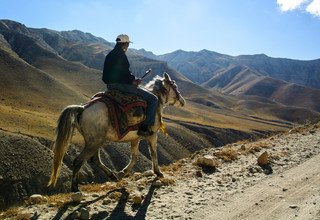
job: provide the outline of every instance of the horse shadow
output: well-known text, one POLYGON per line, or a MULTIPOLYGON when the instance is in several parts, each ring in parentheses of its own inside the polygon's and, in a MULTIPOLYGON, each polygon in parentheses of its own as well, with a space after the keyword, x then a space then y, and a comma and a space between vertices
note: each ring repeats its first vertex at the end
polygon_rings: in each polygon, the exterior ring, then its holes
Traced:
MULTIPOLYGON (((122 193, 121 197, 117 205, 111 213, 109 217, 105 219, 114 219, 133 220, 142 220, 146 218, 147 211, 152 199, 154 192, 157 187, 153 186, 152 184, 149 188, 148 192, 141 205, 137 205, 137 204, 132 205, 132 210, 137 211, 135 215, 136 216, 131 216, 125 213, 125 209, 128 199, 129 194, 126 192, 122 193)), ((102 219, 100 218, 95 218, 95 220, 102 219)))
POLYGON ((111 212, 104 211, 92 214, 90 220, 112 219, 131 220, 142 220, 146 218, 147 211, 152 199, 154 192, 157 187, 150 185, 148 192, 141 205, 132 205, 132 210, 136 211, 136 214, 134 216, 128 215, 125 211, 129 197, 129 193, 127 192, 125 188, 117 189, 107 192, 106 194, 96 198, 96 199, 79 204, 79 203, 70 202, 65 204, 57 213, 52 220, 57 220, 61 219, 66 211, 71 207, 78 206, 77 208, 70 213, 63 219, 68 220, 75 219, 75 214, 81 210, 81 209, 86 207, 94 203, 107 197, 114 192, 120 192, 121 194, 120 198, 115 208, 111 212))
POLYGON ((63 219, 67 220, 71 220, 75 219, 75 214, 76 212, 81 210, 81 209, 86 207, 96 202, 105 198, 109 195, 114 192, 119 191, 117 188, 116 190, 112 190, 106 193, 106 194, 96 198, 96 199, 82 203, 79 205, 79 203, 75 202, 71 202, 65 203, 61 209, 59 209, 59 210, 55 216, 54 216, 52 220, 58 220, 62 219, 63 216, 66 211, 71 207, 79 206, 79 207, 69 214, 68 215, 68 216, 63 219))

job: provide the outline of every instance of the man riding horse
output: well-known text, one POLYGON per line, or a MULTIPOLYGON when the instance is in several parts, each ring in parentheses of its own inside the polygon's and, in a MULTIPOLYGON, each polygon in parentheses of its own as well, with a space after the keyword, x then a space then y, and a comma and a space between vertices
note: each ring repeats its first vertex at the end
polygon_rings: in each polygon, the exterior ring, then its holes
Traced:
MULTIPOLYGON (((157 131, 164 128, 162 118, 163 110, 165 106, 172 106, 181 107, 185 105, 185 101, 179 91, 176 82, 170 78, 169 74, 164 73, 163 77, 157 76, 143 88, 137 87, 142 81, 133 76, 129 69, 129 63, 125 54, 130 42, 128 35, 119 35, 117 39, 117 43, 114 49, 106 57, 103 76, 103 81, 108 84, 107 87, 112 90, 102 96, 92 99, 89 103, 82 105, 68 105, 60 114, 55 132, 56 133, 53 148, 53 162, 52 171, 48 186, 55 186, 62 166, 64 156, 67 150, 73 134, 74 129, 78 130, 84 139, 85 145, 80 154, 73 160, 72 171, 71 191, 79 191, 79 183, 78 174, 81 167, 88 159, 92 158, 107 176, 113 179, 120 179, 130 174, 137 160, 137 156, 139 149, 139 144, 142 139, 145 139, 148 145, 152 162, 154 174, 158 177, 164 177, 159 167, 157 152, 157 131), (133 129, 119 136, 117 124, 113 123, 116 115, 110 103, 111 98, 107 95, 118 94, 114 89, 140 96, 147 101, 146 118, 142 115, 127 114, 127 119, 135 123, 134 126, 142 123, 138 131, 133 129), (131 146, 131 158, 129 162, 120 172, 116 173, 103 164, 100 157, 100 149, 105 141, 120 142, 130 142, 131 146)), ((145 107, 145 103, 137 102, 145 107)))
POLYGON ((146 113, 146 117, 140 126, 138 132, 138 136, 149 136, 153 134, 153 131, 149 128, 154 125, 155 119, 156 110, 158 105, 158 98, 152 93, 143 88, 138 86, 141 82, 141 79, 137 78, 131 73, 130 69, 130 65, 128 61, 127 57, 125 53, 129 47, 129 43, 132 43, 127 35, 120 34, 116 39, 116 44, 113 50, 106 56, 104 64, 103 75, 103 80, 109 90, 116 90, 137 95, 143 98, 147 103, 146 113))

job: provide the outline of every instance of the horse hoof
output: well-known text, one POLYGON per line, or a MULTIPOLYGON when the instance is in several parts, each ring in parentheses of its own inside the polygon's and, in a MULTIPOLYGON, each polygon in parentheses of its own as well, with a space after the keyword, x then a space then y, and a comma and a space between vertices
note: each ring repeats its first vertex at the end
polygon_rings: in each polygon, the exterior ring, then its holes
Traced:
POLYGON ((158 178, 163 178, 164 176, 162 172, 155 172, 158 178))
POLYGON ((109 176, 112 180, 117 181, 119 180, 119 178, 116 173, 114 173, 112 172, 109 176))
POLYGON ((80 192, 79 188, 77 187, 73 187, 71 188, 71 192, 77 193, 75 192, 80 192))
POLYGON ((118 176, 116 176, 118 180, 121 180, 125 175, 126 174, 122 171, 121 171, 116 175, 118 176))

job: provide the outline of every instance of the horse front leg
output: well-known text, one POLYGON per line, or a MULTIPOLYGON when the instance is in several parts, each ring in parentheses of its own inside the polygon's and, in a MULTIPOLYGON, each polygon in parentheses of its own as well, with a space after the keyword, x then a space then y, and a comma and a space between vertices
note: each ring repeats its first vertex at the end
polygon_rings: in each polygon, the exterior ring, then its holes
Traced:
POLYGON ((157 149, 157 135, 150 136, 147 140, 149 147, 149 149, 152 161, 153 166, 153 170, 156 175, 161 178, 165 176, 163 174, 160 170, 158 162, 157 149))
POLYGON ((137 155, 139 148, 139 144, 140 140, 138 139, 131 142, 131 157, 130 161, 126 167, 121 171, 118 174, 118 178, 120 179, 126 176, 130 173, 131 173, 133 167, 136 163, 137 159, 137 155))

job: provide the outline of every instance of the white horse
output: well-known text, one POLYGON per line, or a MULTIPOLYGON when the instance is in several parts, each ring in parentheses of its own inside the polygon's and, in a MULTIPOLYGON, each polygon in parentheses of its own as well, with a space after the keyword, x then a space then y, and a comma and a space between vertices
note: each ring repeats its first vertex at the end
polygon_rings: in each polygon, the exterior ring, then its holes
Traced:
MULTIPOLYGON (((119 179, 129 174, 137 160, 138 147, 141 139, 146 139, 152 159, 154 173, 159 177, 163 177, 158 165, 157 150, 157 132, 162 125, 162 113, 165 105, 171 105, 179 107, 184 106, 185 101, 178 90, 177 86, 167 73, 164 73, 163 78, 158 76, 148 83, 145 88, 150 91, 158 97, 159 103, 154 126, 152 127, 153 135, 146 137, 137 136, 137 130, 128 132, 122 139, 118 138, 117 133, 110 121, 108 109, 105 104, 101 102, 97 102, 86 108, 82 105, 71 105, 66 107, 62 112, 58 120, 54 145, 54 152, 52 173, 49 181, 48 186, 55 186, 60 172, 62 161, 72 137, 75 126, 84 138, 85 146, 81 153, 77 156, 73 162, 73 174, 72 178, 71 191, 79 191, 77 174, 81 167, 91 156, 101 169, 109 176, 115 179, 119 179), (131 159, 127 166, 121 171, 117 175, 103 164, 100 159, 100 147, 105 141, 122 142, 131 142, 131 159)), ((141 116, 137 121, 145 119, 141 116)))

